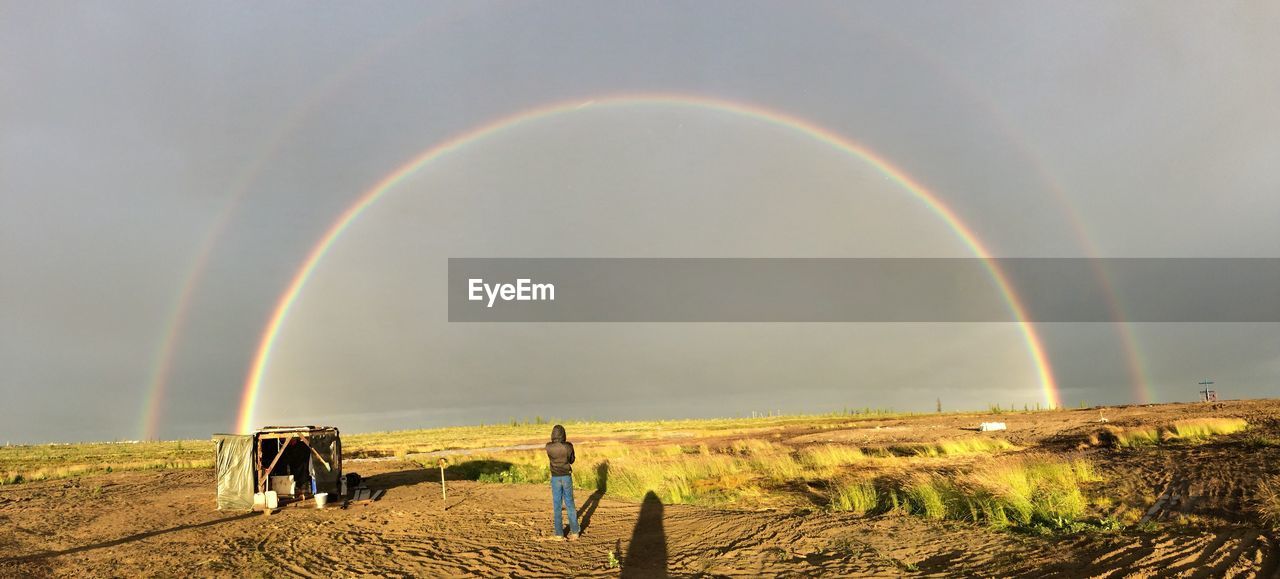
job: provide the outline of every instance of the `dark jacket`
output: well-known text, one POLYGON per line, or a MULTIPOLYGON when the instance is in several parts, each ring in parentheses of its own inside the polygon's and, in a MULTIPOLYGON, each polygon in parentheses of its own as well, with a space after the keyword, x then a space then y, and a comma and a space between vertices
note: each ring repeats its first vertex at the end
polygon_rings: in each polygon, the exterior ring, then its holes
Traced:
POLYGON ((566 435, 564 427, 560 425, 555 425, 552 430, 551 441, 546 446, 546 450, 550 463, 550 471, 552 476, 561 476, 570 475, 572 471, 571 465, 575 460, 574 448, 572 444, 566 441, 566 435))

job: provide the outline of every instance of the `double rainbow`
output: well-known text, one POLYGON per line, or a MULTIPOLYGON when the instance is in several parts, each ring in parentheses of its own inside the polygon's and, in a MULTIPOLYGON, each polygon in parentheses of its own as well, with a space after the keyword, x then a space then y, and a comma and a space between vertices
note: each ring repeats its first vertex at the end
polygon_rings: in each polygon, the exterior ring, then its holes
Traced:
POLYGON ((970 228, 938 197, 901 170, 863 145, 801 118, 754 105, 700 96, 662 93, 646 93, 561 101, 500 118, 457 135, 422 152, 373 185, 337 218, 313 247, 276 303, 273 313, 260 338, 258 347, 244 384, 237 422, 238 432, 251 431, 263 377, 282 326, 317 267, 329 250, 362 213, 397 185, 429 163, 462 148, 503 132, 537 121, 589 108, 615 108, 641 106, 671 107, 718 112, 756 120, 798 132, 868 163, 923 202, 943 220, 975 255, 985 260, 993 279, 1011 311, 1019 321, 1028 350, 1036 369, 1045 403, 1051 407, 1061 407, 1061 398, 1041 340, 1032 324, 1026 321, 1025 307, 987 249, 970 228))

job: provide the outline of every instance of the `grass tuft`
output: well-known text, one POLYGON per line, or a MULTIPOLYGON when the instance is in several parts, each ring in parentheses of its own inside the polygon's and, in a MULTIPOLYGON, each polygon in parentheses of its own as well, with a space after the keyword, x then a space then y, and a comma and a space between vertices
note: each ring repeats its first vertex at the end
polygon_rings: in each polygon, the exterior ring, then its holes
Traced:
POLYGON ((864 479, 856 479, 850 478, 832 482, 830 493, 830 509, 837 511, 842 511, 863 514, 874 511, 877 507, 879 500, 878 494, 874 485, 871 481, 864 479))
POLYGON ((1159 431, 1155 428, 1143 429, 1125 429, 1114 427, 1109 427, 1102 432, 1100 437, 1105 444, 1119 448, 1133 448, 1158 444, 1161 440, 1159 431))
POLYGON ((932 442, 898 444, 890 447, 889 451, 893 454, 900 456, 937 457, 987 454, 1016 449, 1017 447, 1005 439, 995 438, 976 437, 961 439, 944 439, 932 442))
POLYGON ((912 479, 903 488, 908 511, 926 518, 939 520, 947 518, 949 514, 954 515, 954 511, 949 512, 947 501, 943 497, 951 497, 958 494, 952 484, 948 481, 935 475, 922 475, 912 479))
POLYGON ((1244 419, 1224 418, 1206 418, 1180 421, 1158 428, 1128 428, 1108 427, 1098 435, 1102 441, 1116 448, 1133 448, 1154 445, 1166 442, 1200 442, 1214 436, 1232 434, 1247 429, 1248 425, 1244 419))
MULTIPOLYGON (((1098 479, 1090 464, 1082 459, 1069 460, 1046 457, 1029 457, 982 465, 969 472, 945 476, 939 474, 917 475, 900 484, 900 493, 905 499, 906 511, 931 519, 952 519, 982 521, 997 527, 1039 525, 1056 529, 1067 528, 1085 515, 1088 503, 1081 485, 1098 479)), ((896 504, 882 504, 883 509, 895 508, 896 504)))
POLYGON ((1217 435, 1227 435, 1245 430, 1248 426, 1246 421, 1242 419, 1209 418, 1174 422, 1168 433, 1174 437, 1186 440, 1197 440, 1204 439, 1217 435))
POLYGON ((800 462, 805 465, 815 470, 833 469, 858 463, 863 461, 867 458, 858 447, 831 444, 808 447, 800 451, 800 462))
POLYGON ((1262 523, 1274 529, 1280 529, 1280 476, 1271 476, 1261 480, 1254 497, 1254 507, 1262 523))

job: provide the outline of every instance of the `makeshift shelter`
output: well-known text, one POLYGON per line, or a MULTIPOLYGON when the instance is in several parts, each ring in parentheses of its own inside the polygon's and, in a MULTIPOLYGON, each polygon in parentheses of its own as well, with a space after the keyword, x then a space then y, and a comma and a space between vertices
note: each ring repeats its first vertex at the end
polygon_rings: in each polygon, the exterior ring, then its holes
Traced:
POLYGON ((292 482, 290 493, 296 498, 305 498, 321 491, 336 497, 339 493, 342 464, 341 441, 338 429, 334 427, 296 426, 267 427, 250 434, 215 434, 217 505, 218 510, 252 510, 254 506, 254 495, 269 490, 273 477, 285 477, 292 482))

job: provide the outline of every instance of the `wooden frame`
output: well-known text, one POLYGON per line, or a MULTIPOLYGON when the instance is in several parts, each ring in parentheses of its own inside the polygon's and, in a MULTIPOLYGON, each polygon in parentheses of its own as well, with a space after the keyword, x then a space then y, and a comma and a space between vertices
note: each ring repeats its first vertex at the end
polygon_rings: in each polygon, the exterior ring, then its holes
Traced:
MULTIPOLYGON (((266 492, 269 482, 270 474, 275 468, 287 449, 296 441, 306 446, 312 455, 331 470, 335 469, 311 444, 310 438, 313 433, 333 433, 339 446, 337 462, 337 469, 341 468, 340 434, 337 428, 307 426, 305 427, 268 427, 254 434, 256 447, 254 461, 257 492, 266 492), (277 440, 281 444, 270 464, 264 468, 262 464, 263 450, 263 440, 277 440)), ((303 493, 307 492, 304 488, 303 493)))

